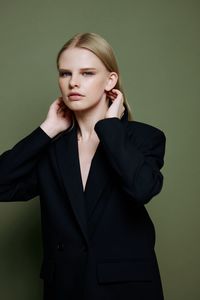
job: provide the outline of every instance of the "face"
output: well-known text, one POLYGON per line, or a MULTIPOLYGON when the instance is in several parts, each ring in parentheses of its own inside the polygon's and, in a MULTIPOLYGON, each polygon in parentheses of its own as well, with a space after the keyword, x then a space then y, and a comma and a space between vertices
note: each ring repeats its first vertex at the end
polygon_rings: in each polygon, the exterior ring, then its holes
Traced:
POLYGON ((116 83, 114 78, 117 76, 114 72, 110 73, 98 57, 90 51, 86 49, 80 48, 69 48, 64 51, 61 55, 59 61, 59 85, 62 95, 64 103, 73 111, 83 111, 107 103, 106 95, 106 91, 112 89, 116 83))

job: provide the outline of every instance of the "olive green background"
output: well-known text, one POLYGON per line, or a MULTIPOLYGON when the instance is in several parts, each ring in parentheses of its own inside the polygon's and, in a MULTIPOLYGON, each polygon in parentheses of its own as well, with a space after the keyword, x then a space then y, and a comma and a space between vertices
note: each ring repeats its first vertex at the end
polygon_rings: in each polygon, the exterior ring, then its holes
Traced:
MULTIPOLYGON (((163 171, 165 178, 163 190, 147 207, 156 227, 157 237, 156 249, 166 300, 200 300, 200 234, 199 163, 200 146, 198 117, 199 113, 200 77, 200 43, 199 39, 200 27, 200 1, 156 0, 93 1, 89 0, 80 1, 54 0, 50 1, 28 0, 12 1, 0 0, 0 7, 0 152, 5 151, 38 126, 44 119, 50 103, 59 95, 55 59, 58 51, 65 41, 78 32, 94 31, 106 38, 114 48, 120 67, 126 92, 136 120, 151 124, 162 129, 167 137, 165 164, 163 171)), ((37 198, 25 203, 0 203, 0 299, 27 300, 42 299, 42 282, 38 276, 42 257, 39 202, 37 198)))

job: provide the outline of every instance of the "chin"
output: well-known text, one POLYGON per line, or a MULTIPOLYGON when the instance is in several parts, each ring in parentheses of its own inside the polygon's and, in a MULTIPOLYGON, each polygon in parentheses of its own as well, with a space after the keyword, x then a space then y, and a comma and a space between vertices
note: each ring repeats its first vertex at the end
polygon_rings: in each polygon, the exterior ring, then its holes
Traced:
POLYGON ((68 106, 68 104, 66 104, 69 109, 74 112, 87 111, 89 108, 90 110, 90 107, 86 107, 77 103, 73 103, 72 105, 71 102, 68 106))
POLYGON ((89 104, 84 103, 80 101, 75 101, 71 102, 69 104, 69 102, 66 104, 70 110, 74 111, 74 112, 78 111, 76 112, 81 111, 87 111, 95 108, 96 107, 97 109, 98 103, 93 103, 89 105, 89 104))

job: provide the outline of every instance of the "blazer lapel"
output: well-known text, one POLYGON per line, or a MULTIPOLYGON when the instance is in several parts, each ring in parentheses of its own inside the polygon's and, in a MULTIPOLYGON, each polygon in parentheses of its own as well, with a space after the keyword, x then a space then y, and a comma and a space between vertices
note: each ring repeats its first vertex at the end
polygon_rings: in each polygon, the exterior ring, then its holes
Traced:
POLYGON ((101 198, 102 193, 104 190, 109 181, 110 176, 109 175, 109 166, 105 156, 102 148, 100 143, 92 160, 92 161, 87 181, 85 191, 85 199, 87 210, 87 218, 89 222, 89 220, 97 207, 99 199, 101 198))
MULTIPOLYGON (((117 183, 115 183, 115 175, 110 167, 109 160, 107 159, 100 142, 100 143, 94 156, 91 165, 89 174, 86 185, 85 192, 85 199, 87 211, 88 230, 89 238, 91 238, 95 231, 97 227, 99 221, 108 203, 110 198, 110 194, 112 191, 112 185, 117 183)), ((128 111, 126 107, 124 114, 121 120, 125 130, 128 123, 128 111)))
MULTIPOLYGON (((98 146, 95 154, 92 160, 84 193, 83 188, 80 169, 77 138, 77 128, 75 124, 72 130, 61 134, 56 143, 56 152, 57 160, 63 183, 68 195, 73 210, 86 241, 88 242, 88 238, 95 230, 99 220, 102 215, 107 203, 109 199, 109 194, 112 189, 111 187, 113 183, 113 174, 109 164, 109 162, 105 155, 100 142, 98 146), (107 194, 106 198, 103 194, 107 194)), ((127 124, 128 114, 126 109, 125 113, 121 120, 125 127, 127 124)))
POLYGON ((61 135, 56 143, 56 148, 57 160, 64 186, 67 192, 73 210, 76 218, 79 224, 83 234, 88 243, 88 238, 86 218, 85 203, 84 199, 83 188, 80 170, 78 151, 76 126, 74 126, 72 130, 61 135))
MULTIPOLYGON (((91 217, 97 205, 102 193, 106 187, 107 184, 112 182, 113 175, 110 167, 109 162, 105 155, 100 142, 92 161, 89 174, 88 177, 85 190, 85 200, 87 205, 87 209, 88 217, 89 219, 91 217)), ((128 126, 127 125, 128 119, 128 111, 125 107, 125 111, 121 121, 124 127, 128 126)))

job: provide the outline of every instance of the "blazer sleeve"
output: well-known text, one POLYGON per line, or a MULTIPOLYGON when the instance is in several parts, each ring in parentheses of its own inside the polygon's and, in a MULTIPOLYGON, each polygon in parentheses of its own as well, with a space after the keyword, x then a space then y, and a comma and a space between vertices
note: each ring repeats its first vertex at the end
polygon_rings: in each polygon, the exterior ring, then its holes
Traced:
POLYGON ((30 199, 38 195, 38 190, 36 170, 36 166, 40 158, 42 153, 51 140, 51 139, 39 126, 30 134, 19 142, 11 149, 3 153, 0 157, 0 201, 25 201, 30 199))
POLYGON ((135 126, 131 126, 134 122, 127 122, 128 126, 125 127, 119 118, 109 118, 98 121, 95 126, 95 130, 108 160, 113 169, 117 175, 122 188, 137 204, 145 204, 150 201, 151 198, 160 192, 163 184, 163 176, 160 171, 164 163, 165 143, 165 136, 163 132, 158 129, 148 125, 140 123, 139 130, 134 130, 135 126))

